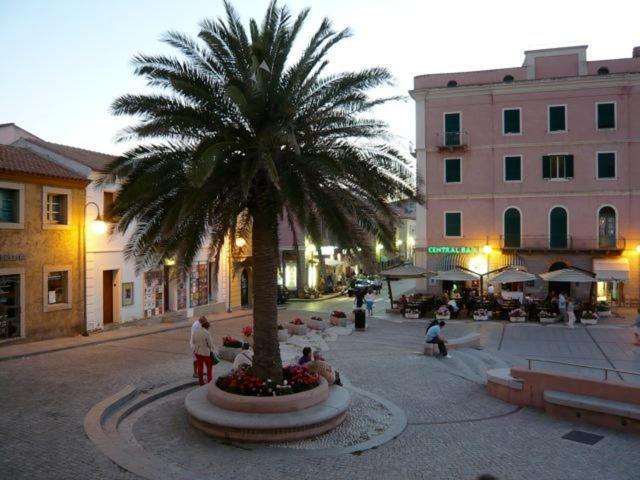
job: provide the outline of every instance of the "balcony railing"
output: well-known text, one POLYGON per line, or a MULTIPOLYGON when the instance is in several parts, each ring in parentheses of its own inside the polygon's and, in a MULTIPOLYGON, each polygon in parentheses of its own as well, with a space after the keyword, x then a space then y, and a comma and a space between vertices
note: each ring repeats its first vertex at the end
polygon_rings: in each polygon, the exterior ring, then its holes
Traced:
POLYGON ((445 132, 436 132, 436 138, 437 146, 439 150, 448 150, 465 149, 468 145, 468 137, 467 132, 461 131, 447 131, 445 132))
POLYGON ((500 236, 500 247, 505 250, 557 251, 565 251, 569 250, 578 251, 620 251, 625 249, 626 243, 623 237, 614 238, 604 237, 578 237, 574 236, 560 237, 538 236, 530 236, 510 237, 500 236))

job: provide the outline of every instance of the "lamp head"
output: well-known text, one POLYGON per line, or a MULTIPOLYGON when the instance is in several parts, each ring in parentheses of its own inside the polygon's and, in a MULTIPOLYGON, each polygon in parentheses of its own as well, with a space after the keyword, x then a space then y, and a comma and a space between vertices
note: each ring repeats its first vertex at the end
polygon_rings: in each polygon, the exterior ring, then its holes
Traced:
POLYGON ((107 224, 101 218, 99 214, 94 221, 93 221, 91 226, 92 228, 92 232, 97 235, 101 235, 107 232, 107 224))
POLYGON ((245 246, 246 245, 246 241, 244 238, 240 237, 239 237, 235 239, 235 243, 236 247, 241 248, 245 246))
POLYGON ((484 245, 482 248, 482 252, 485 254, 490 254, 492 250, 490 246, 488 245, 484 245))

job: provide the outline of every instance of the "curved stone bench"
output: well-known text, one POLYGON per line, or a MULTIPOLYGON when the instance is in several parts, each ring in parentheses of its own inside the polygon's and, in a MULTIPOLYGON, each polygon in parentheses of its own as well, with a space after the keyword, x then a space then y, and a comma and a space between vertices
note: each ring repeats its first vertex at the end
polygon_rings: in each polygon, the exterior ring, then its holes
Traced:
POLYGON ((503 368, 491 369, 487 371, 487 382, 492 383, 510 388, 516 390, 522 390, 523 386, 522 381, 511 376, 511 369, 508 367, 503 368))
POLYGON ((217 438, 232 440, 255 442, 276 442, 296 440, 317 435, 332 429, 344 421, 350 402, 350 395, 346 388, 334 385, 330 387, 328 398, 321 403, 302 410, 283 413, 249 413, 227 410, 214 405, 207 400, 208 385, 196 389, 186 397, 185 404, 191 425, 207 434, 217 438))
POLYGON ((560 406, 583 410, 587 410, 604 414, 637 420, 640 420, 640 406, 624 402, 614 401, 597 397, 581 395, 557 391, 548 390, 544 392, 544 399, 547 404, 552 404, 560 406))
MULTIPOLYGON (((447 350, 465 348, 479 348, 481 345, 481 337, 479 333, 470 333, 461 337, 450 339, 448 339, 448 343, 446 344, 447 350)), ((424 350, 424 355, 433 356, 439 353, 437 344, 425 343, 424 350)))

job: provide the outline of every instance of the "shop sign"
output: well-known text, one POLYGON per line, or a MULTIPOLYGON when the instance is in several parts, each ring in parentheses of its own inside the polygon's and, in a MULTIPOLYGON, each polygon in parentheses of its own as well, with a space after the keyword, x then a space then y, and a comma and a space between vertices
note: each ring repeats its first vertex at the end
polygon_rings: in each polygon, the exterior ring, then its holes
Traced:
POLYGON ((25 254, 0 254, 0 261, 4 262, 19 261, 23 261, 27 258, 25 254))
POLYGON ((481 253, 481 247, 461 247, 439 246, 431 246, 427 248, 427 254, 477 254, 481 253))

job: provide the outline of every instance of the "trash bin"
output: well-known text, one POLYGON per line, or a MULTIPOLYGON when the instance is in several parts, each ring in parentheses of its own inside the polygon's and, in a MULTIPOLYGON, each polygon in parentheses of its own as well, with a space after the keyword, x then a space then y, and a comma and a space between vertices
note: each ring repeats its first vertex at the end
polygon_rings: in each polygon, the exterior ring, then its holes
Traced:
POLYGON ((355 327, 356 330, 365 330, 366 326, 366 311, 363 309, 355 309, 354 311, 355 327))

